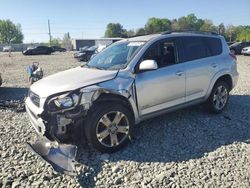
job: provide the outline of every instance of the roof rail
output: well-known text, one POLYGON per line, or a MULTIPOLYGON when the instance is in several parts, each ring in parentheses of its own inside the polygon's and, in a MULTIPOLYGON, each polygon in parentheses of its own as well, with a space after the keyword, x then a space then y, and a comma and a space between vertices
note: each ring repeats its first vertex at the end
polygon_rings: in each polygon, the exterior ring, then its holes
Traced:
POLYGON ((203 31, 189 30, 170 30, 163 32, 160 34, 165 35, 170 34, 174 32, 183 32, 188 33, 203 34, 218 35, 220 35, 215 31, 203 31))

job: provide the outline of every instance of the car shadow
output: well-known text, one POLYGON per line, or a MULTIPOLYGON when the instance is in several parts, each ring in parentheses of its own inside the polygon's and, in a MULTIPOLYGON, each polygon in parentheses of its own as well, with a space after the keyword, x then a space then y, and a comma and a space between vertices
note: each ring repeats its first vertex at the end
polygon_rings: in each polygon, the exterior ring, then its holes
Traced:
MULTIPOLYGON (((193 159, 197 159, 207 155, 210 153, 223 146, 229 145, 235 142, 243 142, 250 143, 250 95, 231 95, 229 103, 224 112, 216 115, 207 113, 204 104, 169 113, 143 122, 136 126, 136 137, 129 146, 115 153, 107 155, 103 158, 107 157, 109 162, 126 161, 132 161, 140 163, 148 162, 152 163, 156 162, 161 163, 166 163, 187 161, 193 159)), ((79 148, 77 159, 78 163, 83 164, 84 168, 77 177, 80 184, 84 187, 95 187, 95 179, 99 172, 102 171, 102 167, 106 162, 102 159, 104 155, 86 146, 79 148)))
POLYGON ((27 96, 29 88, 28 90, 28 88, 24 88, 8 87, 0 87, 0 100, 9 101, 18 101, 16 100, 20 101, 25 100, 23 99, 27 96))

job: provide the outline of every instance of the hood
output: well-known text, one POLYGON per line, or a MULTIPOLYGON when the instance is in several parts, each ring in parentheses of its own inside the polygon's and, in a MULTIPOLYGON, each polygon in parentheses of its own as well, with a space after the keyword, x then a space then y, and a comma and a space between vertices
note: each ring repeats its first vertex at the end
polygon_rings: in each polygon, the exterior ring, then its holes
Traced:
POLYGON ((102 70, 85 68, 81 67, 71 69, 61 72, 55 74, 44 78, 33 84, 30 89, 33 92, 40 96, 40 97, 45 98, 49 96, 54 94, 73 90, 84 87, 90 85, 105 81, 115 78, 116 75, 118 71, 116 70, 102 70))

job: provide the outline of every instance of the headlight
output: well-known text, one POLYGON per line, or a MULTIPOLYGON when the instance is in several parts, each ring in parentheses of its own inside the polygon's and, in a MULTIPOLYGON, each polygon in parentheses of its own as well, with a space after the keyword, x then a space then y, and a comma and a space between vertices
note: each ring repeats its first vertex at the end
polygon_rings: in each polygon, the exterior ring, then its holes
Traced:
POLYGON ((50 111, 55 111, 59 110, 66 109, 73 107, 77 105, 79 101, 79 97, 80 98, 78 94, 71 94, 67 93, 51 99, 48 103, 48 104, 50 111))

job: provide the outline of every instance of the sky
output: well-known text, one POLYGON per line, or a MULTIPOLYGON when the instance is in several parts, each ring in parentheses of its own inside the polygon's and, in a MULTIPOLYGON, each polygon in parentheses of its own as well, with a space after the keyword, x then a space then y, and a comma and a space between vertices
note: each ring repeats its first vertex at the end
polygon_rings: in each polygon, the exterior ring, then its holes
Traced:
POLYGON ((241 0, 239 1, 231 0, 159 0, 78 0, 6 0, 0 0, 0 19, 9 19, 15 23, 20 23, 24 34, 24 43, 35 42, 48 42, 49 38, 48 31, 48 19, 50 20, 52 37, 56 38, 58 37, 62 38, 65 33, 69 32, 72 39, 73 38, 94 38, 103 37, 107 23, 115 23, 121 23, 125 29, 135 29, 144 26, 148 19, 148 18, 153 17, 173 19, 193 13, 199 18, 212 20, 215 25, 217 25, 223 22, 226 25, 231 24, 236 25, 250 25, 250 0, 241 0))

